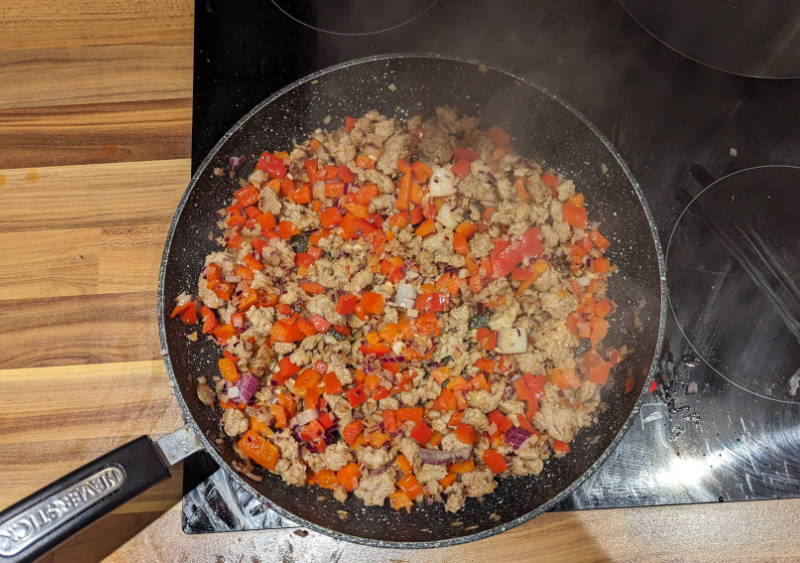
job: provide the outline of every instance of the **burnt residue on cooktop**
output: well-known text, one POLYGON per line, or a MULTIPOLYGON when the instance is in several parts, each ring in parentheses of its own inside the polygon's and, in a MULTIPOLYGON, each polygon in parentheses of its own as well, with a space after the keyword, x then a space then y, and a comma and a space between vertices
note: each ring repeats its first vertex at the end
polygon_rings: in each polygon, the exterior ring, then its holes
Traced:
MULTIPOLYGON (((693 62, 653 37, 616 2, 510 0, 487 3, 468 3, 451 0, 409 2, 406 7, 420 13, 352 14, 361 2, 343 2, 339 19, 310 2, 290 3, 297 12, 288 14, 281 0, 229 2, 206 0, 196 2, 192 166, 196 166, 224 132, 243 115, 271 93, 309 73, 352 58, 391 52, 435 52, 503 67, 550 90, 582 111, 616 146, 638 180, 654 214, 664 249, 669 245, 667 277, 673 300, 657 381, 624 439, 605 464, 559 507, 571 509, 800 497, 800 389, 792 393, 791 365, 798 352, 780 314, 747 272, 698 218, 696 210, 720 204, 724 191, 703 192, 713 181, 752 167, 800 164, 800 112, 795 111, 800 88, 799 80, 762 80, 737 76, 693 62), (760 357, 750 339, 741 340, 748 330, 757 332, 758 350, 777 350, 781 357, 760 357), (730 303, 741 297, 750 300, 738 309, 730 303)), ((223 471, 188 461, 183 530, 189 533, 291 526, 288 522, 229 483, 223 471)), ((778 256, 787 282, 800 283, 797 253, 786 252, 796 231, 772 232, 765 256, 778 256)), ((786 187, 777 208, 733 200, 731 212, 758 214, 774 230, 782 221, 769 221, 769 213, 796 209, 800 194, 786 187)), ((764 57, 791 68, 791 43, 782 42, 764 57)), ((762 178, 730 190, 763 190, 769 181, 762 178)), ((724 26, 705 25, 704 34, 729 33, 724 26)), ((786 12, 786 29, 792 28, 792 13, 786 12)), ((713 36, 709 41, 718 45, 729 39, 713 36)), ((668 12, 672 2, 659 5, 668 12)))

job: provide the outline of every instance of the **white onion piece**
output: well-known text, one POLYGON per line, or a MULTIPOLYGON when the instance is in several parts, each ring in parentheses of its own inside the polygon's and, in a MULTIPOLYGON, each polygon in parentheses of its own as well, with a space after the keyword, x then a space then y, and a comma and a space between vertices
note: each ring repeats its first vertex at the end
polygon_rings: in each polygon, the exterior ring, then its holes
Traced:
POLYGON ((527 335, 525 329, 514 328, 509 329, 501 329, 498 334, 497 347, 497 351, 502 354, 512 354, 525 353, 527 350, 527 335))
POLYGON ((459 223, 459 219, 453 214, 451 206, 448 204, 444 204, 440 209, 437 215, 437 220, 442 224, 447 227, 451 229, 455 229, 459 223))
POLYGON ((175 300, 177 306, 181 306, 186 304, 194 299, 193 295, 189 294, 185 292, 180 293, 175 300))
POLYGON ((325 181, 315 181, 312 188, 312 191, 314 199, 323 199, 325 196, 325 181))
POLYGON ((448 168, 433 166, 433 174, 429 182, 429 189, 432 196, 438 197, 449 196, 456 193, 455 182, 455 177, 452 171, 448 168))
POLYGON ((318 411, 315 409, 309 409, 302 411, 290 419, 289 424, 291 427, 304 426, 310 422, 318 417, 318 411))
POLYGON ((395 302, 401 307, 408 309, 413 309, 416 303, 417 292, 411 285, 402 283, 397 285, 397 288, 395 296, 395 302))
POLYGON ((576 282, 582 287, 586 287, 591 284, 591 279, 587 276, 582 276, 578 278, 577 277, 576 282))
POLYGON ((240 395, 240 391, 237 386, 232 386, 227 389, 227 394, 230 399, 235 399, 239 397, 240 395))

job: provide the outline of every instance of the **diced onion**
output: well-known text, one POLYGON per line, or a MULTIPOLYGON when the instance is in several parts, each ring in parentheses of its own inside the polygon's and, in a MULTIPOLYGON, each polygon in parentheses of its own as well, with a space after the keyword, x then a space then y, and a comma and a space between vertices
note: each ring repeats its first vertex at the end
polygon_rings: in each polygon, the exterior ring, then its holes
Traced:
POLYGON ((248 372, 244 372, 236 384, 239 394, 239 402, 247 403, 260 388, 261 386, 260 380, 248 372))
POLYGON ((230 157, 229 160, 229 166, 235 168, 239 166, 246 160, 246 156, 240 156, 236 157, 230 157))
POLYGON ((434 166, 433 169, 433 174, 430 180, 429 185, 430 194, 435 197, 449 196, 456 193, 455 182, 455 177, 453 173, 450 169, 442 167, 434 166))
POLYGON ((459 224, 459 220, 457 216, 453 214, 451 206, 448 204, 444 204, 440 209, 437 215, 437 220, 442 224, 447 227, 451 229, 455 229, 459 224))
POLYGON ((576 282, 582 287, 586 287, 591 284, 591 279, 587 276, 582 276, 578 278, 577 277, 576 282))
POLYGON ((314 199, 323 199, 325 196, 325 181, 315 181, 312 188, 313 195, 314 199))
POLYGON ((290 419, 289 423, 290 427, 300 427, 304 426, 318 417, 318 411, 315 409, 308 409, 298 413, 290 419))
POLYGON ((240 394, 239 390, 236 386, 228 387, 227 394, 230 399, 235 399, 239 398, 240 394))
POLYGON ((197 386, 197 395, 199 399, 204 405, 209 406, 213 406, 214 402, 214 393, 208 384, 202 383, 197 386))
POLYGON ((411 285, 402 283, 397 285, 397 288, 395 296, 395 301, 397 305, 406 309, 412 309, 415 307, 417 294, 416 290, 411 285))
POLYGON ((499 330, 497 342, 497 351, 502 354, 514 354, 525 353, 527 350, 527 334, 524 329, 513 328, 499 330))
POLYGON ((515 450, 519 449, 524 442, 532 435, 531 432, 521 427, 510 427, 504 434, 505 439, 515 450))

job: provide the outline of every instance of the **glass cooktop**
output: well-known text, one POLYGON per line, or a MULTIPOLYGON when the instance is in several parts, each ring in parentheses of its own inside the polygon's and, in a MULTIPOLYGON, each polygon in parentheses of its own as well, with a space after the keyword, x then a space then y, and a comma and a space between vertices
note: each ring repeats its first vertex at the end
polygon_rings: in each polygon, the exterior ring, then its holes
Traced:
MULTIPOLYGON (((379 53, 428 52, 479 60, 526 77, 576 106, 613 142, 639 182, 653 211, 666 255, 671 310, 657 377, 632 427, 606 463, 556 509, 560 510, 799 497, 800 491, 800 232, 795 215, 800 196, 800 112, 796 112, 800 81, 743 78, 697 64, 665 46, 648 33, 617 2, 539 1, 460 2, 453 0, 416 0, 377 14, 358 0, 339 3, 335 13, 323 2, 243 1, 234 3, 201 0, 196 3, 192 166, 196 166, 224 132, 253 106, 278 89, 311 72, 342 61, 379 53)), ((230 482, 204 453, 185 462, 183 529, 188 533, 282 527, 294 525, 230 482)), ((797 48, 791 38, 781 43, 782 55, 797 48)))

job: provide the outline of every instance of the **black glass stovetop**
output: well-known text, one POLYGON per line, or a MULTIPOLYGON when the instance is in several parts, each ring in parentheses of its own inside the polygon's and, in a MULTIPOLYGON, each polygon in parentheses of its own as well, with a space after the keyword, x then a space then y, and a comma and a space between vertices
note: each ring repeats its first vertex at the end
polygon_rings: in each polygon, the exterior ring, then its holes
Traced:
MULTIPOLYGON (((650 35, 617 2, 572 0, 469 2, 453 0, 411 0, 407 2, 246 0, 235 2, 201 0, 196 3, 192 164, 194 169, 218 138, 249 109, 278 89, 311 72, 342 61, 379 53, 430 52, 472 59, 508 69, 552 91, 582 111, 618 148, 648 198, 666 254, 671 306, 657 380, 632 427, 608 461, 557 509, 578 509, 800 497, 800 221, 800 168, 800 81, 745 78, 697 64, 650 35)), ((204 453, 186 462, 182 528, 191 533, 293 526, 226 479, 204 453)), ((781 53, 758 53, 741 72, 750 75, 760 60, 781 61, 781 74, 800 76, 800 42, 791 39, 764 45, 781 53)), ((720 38, 713 21, 702 27, 710 42, 730 40, 730 17, 720 38)), ((713 65, 735 70, 744 54, 720 64, 720 45, 715 46, 713 65)), ((643 2, 625 0, 632 14, 643 2)))

